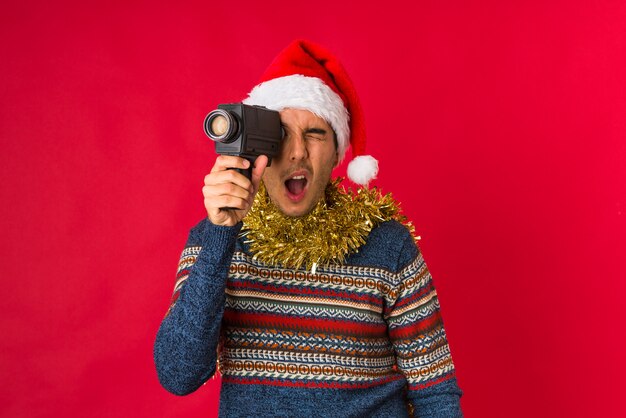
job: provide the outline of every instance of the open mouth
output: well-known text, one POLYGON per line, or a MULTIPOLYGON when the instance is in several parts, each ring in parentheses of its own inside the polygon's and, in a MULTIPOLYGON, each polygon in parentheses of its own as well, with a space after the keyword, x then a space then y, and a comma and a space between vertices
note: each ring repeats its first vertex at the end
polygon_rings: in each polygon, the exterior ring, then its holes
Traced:
POLYGON ((305 175, 294 175, 285 181, 285 186, 287 190, 288 194, 290 198, 295 199, 302 196, 306 188, 307 184, 307 179, 305 175))

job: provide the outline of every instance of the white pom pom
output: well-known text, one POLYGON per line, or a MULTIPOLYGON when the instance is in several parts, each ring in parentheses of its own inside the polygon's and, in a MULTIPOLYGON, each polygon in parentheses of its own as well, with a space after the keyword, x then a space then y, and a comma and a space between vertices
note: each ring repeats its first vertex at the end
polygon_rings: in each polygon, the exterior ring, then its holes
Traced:
POLYGON ((349 164, 347 169, 347 173, 350 180, 357 184, 363 185, 367 185, 371 180, 375 179, 378 173, 378 161, 371 156, 367 155, 355 157, 349 164))

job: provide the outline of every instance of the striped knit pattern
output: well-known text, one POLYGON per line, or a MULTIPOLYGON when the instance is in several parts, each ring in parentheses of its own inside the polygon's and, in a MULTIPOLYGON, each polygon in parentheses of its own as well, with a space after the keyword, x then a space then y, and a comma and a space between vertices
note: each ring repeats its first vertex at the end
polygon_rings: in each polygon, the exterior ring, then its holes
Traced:
POLYGON ((194 264, 202 248, 201 246, 189 246, 184 249, 181 255, 178 265, 174 289, 169 308, 166 314, 166 317, 171 312, 178 298, 183 285, 189 275, 190 269, 194 264))
MULTIPOLYGON (((243 252, 236 252, 233 256, 226 288, 226 302, 221 334, 220 369, 224 383, 261 384, 280 386, 334 388, 365 388, 404 378, 411 390, 418 390, 454 377, 454 368, 441 318, 436 291, 421 254, 397 274, 379 268, 345 265, 318 268, 315 274, 302 270, 283 269, 264 265, 243 252)), ((173 299, 173 305, 202 247, 187 247, 181 256, 173 299)))

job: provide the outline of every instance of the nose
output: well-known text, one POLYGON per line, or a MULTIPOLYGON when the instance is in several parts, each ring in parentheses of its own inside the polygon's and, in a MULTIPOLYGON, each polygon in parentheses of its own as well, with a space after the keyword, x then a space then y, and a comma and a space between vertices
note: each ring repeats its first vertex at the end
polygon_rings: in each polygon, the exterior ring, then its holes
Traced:
POLYGON ((287 155, 291 161, 294 161, 306 159, 308 155, 308 152, 306 146, 306 142, 302 135, 298 134, 291 134, 287 139, 286 143, 287 151, 287 155))

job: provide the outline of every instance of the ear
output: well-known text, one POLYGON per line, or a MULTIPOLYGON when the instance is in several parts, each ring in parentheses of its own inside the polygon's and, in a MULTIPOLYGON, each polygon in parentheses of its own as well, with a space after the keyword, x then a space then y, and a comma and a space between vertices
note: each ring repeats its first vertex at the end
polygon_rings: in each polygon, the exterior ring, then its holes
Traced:
POLYGON ((334 155, 334 158, 333 169, 337 167, 339 164, 339 153, 337 149, 334 155))

